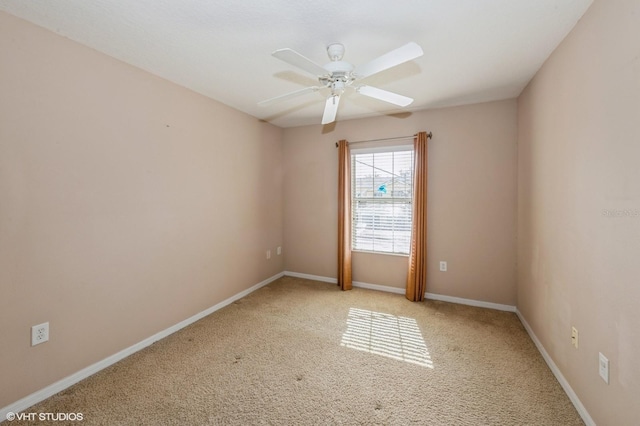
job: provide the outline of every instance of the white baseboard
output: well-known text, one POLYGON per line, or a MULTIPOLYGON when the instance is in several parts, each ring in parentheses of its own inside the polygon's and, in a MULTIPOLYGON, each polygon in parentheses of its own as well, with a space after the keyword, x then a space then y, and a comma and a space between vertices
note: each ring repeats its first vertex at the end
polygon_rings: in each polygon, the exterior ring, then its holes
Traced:
MULTIPOLYGON (((511 305, 506 305, 494 303, 437 294, 431 293, 425 293, 425 297, 428 299, 448 302, 485 308, 511 312, 516 312, 516 307, 511 305)), ((361 288, 398 294, 405 294, 405 289, 394 287, 355 281, 352 282, 353 286, 361 288)), ((287 271, 285 271, 283 275, 306 279, 337 284, 337 279, 333 278, 287 271)))
POLYGON ((475 300, 450 296, 431 293, 426 292, 425 295, 426 298, 432 300, 442 301, 459 304, 491 309, 510 312, 516 312, 516 307, 511 305, 500 304, 489 302, 475 300))
POLYGON ((355 287, 391 293, 405 295, 405 289, 401 288, 394 287, 374 284, 367 283, 355 281, 353 281, 352 284, 355 287))
MULTIPOLYGON (((7 406, 0 409, 0 421, 5 419, 9 412, 18 413, 44 400, 115 363, 163 338, 172 334, 249 294, 283 276, 288 276, 336 284, 338 279, 314 275, 286 271, 277 274, 221 302, 127 348, 21 399, 7 406)), ((587 426, 597 426, 590 415, 558 368, 518 309, 513 306, 480 301, 430 293, 425 293, 425 297, 429 299, 512 312, 515 312, 545 361, 574 405, 576 409, 587 426)), ((353 286, 361 288, 398 294, 404 294, 404 289, 388 286, 359 282, 353 282, 353 286)))
POLYGON ((299 278, 317 281, 330 283, 337 284, 337 279, 335 278, 331 278, 327 277, 308 274, 293 272, 289 271, 285 271, 283 275, 288 276, 299 278))
MULTIPOLYGON (((400 294, 404 294, 404 289, 395 288, 395 287, 373 284, 366 283, 362 282, 353 281, 352 284, 355 287, 363 288, 373 290, 386 292, 400 294)), ((288 271, 285 271, 283 275, 299 278, 317 281, 330 283, 337 284, 337 279, 328 277, 300 273, 288 271)))
POLYGON ((596 426, 596 424, 589 414, 584 406, 581 402, 578 397, 562 374, 560 370, 545 349, 519 310, 516 309, 516 313, 521 322, 532 340, 543 357, 543 358, 562 387, 565 392, 568 396, 584 422, 588 426, 596 426))
POLYGON ((46 387, 19 400, 5 407, 0 409, 0 422, 4 420, 9 412, 18 413, 42 401, 115 363, 168 336, 201 319, 270 283, 283 276, 285 272, 281 272, 223 301, 141 341, 77 372, 46 387))

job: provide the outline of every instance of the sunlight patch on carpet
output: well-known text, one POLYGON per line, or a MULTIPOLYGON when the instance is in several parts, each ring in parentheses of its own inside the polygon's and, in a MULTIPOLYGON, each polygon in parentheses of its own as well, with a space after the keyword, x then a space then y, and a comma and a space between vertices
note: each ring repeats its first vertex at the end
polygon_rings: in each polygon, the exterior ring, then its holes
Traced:
POLYGON ((350 307, 347 320, 347 328, 342 337, 341 346, 387 357, 430 368, 434 367, 425 342, 415 319, 350 307))

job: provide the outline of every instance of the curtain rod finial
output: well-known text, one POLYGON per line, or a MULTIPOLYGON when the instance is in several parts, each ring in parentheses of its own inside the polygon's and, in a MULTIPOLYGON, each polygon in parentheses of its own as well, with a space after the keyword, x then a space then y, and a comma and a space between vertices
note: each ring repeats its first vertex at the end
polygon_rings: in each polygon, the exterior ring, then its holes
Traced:
POLYGON ((432 139, 433 135, 432 136, 432 132, 429 132, 427 136, 428 139, 432 139))

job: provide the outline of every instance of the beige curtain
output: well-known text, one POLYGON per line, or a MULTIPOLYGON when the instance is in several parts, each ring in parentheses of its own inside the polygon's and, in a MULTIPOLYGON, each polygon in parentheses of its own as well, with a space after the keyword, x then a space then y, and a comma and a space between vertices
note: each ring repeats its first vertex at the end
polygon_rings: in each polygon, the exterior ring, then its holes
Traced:
POLYGON ((338 177, 339 183, 338 194, 338 284, 342 290, 351 290, 352 286, 351 244, 351 159, 349 146, 347 140, 340 140, 338 144, 339 158, 339 168, 338 177))
POLYGON ((427 275, 426 271, 427 251, 427 177, 428 159, 427 142, 428 138, 426 132, 419 132, 414 140, 414 177, 413 214, 412 233, 408 268, 408 272, 406 290, 406 298, 412 301, 423 301, 426 289, 427 275))

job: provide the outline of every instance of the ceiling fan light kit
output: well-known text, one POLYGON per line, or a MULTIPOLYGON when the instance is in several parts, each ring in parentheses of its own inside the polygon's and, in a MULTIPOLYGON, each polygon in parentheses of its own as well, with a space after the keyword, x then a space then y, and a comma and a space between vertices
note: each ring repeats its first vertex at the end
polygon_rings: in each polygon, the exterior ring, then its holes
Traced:
POLYGON ((335 120, 340 98, 347 88, 353 88, 359 94, 403 107, 407 106, 412 103, 413 99, 402 95, 366 85, 356 85, 357 81, 414 59, 423 55, 421 47, 413 42, 411 42, 358 67, 342 60, 346 48, 340 43, 332 43, 327 46, 327 53, 331 61, 323 66, 317 64, 292 49, 286 48, 274 51, 272 55, 279 59, 316 76, 320 86, 312 86, 259 102, 259 105, 264 106, 325 88, 331 91, 325 103, 325 107, 321 123, 328 124, 335 120))

